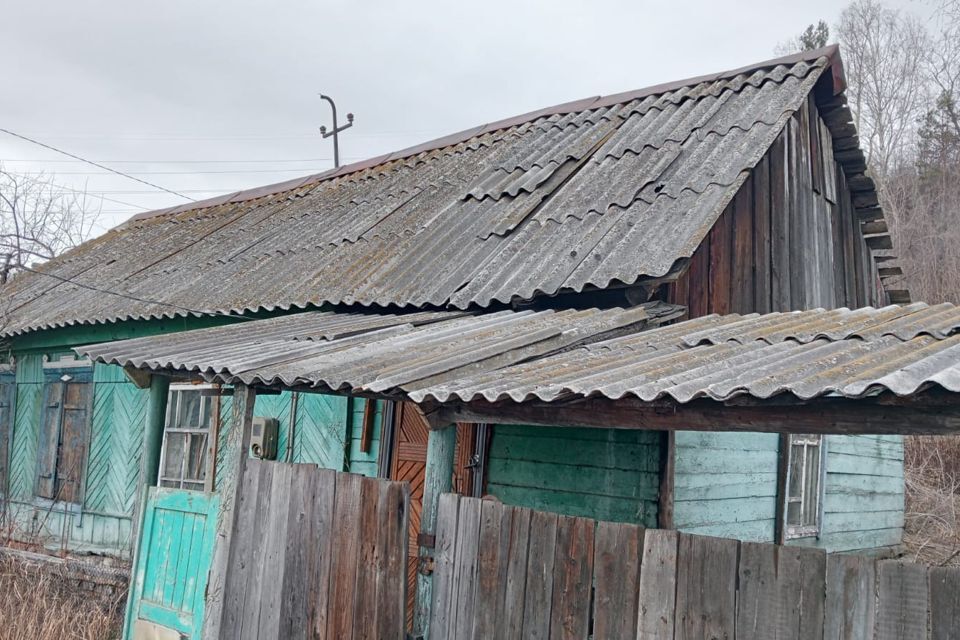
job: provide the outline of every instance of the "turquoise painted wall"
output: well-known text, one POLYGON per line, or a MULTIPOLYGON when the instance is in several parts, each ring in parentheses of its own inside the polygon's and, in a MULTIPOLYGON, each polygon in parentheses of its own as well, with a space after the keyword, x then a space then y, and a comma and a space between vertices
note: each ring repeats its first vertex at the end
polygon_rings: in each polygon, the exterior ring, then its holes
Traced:
MULTIPOLYGON (((701 534, 771 542, 775 539, 779 434, 676 432, 674 521, 677 529, 701 534)), ((787 544, 823 548, 830 552, 853 551, 884 551, 898 546, 902 538, 904 518, 903 448, 901 436, 828 436, 824 493, 824 513, 820 536, 790 540, 787 544)))
POLYGON ((823 524, 820 538, 808 538, 791 541, 791 544, 814 546, 832 551, 884 551, 898 546, 902 540, 904 520, 903 436, 858 436, 828 436, 827 441, 827 460, 823 524))
POLYGON ((698 534, 758 541, 774 541, 775 529, 779 434, 693 432, 675 432, 674 521, 676 529, 698 534))
POLYGON ((17 538, 41 543, 50 548, 77 551, 108 552, 126 556, 130 549, 131 519, 138 493, 140 461, 146 393, 127 382, 119 366, 95 365, 93 373, 93 408, 90 420, 90 436, 82 505, 51 504, 37 499, 34 494, 37 470, 37 453, 42 411, 43 370, 41 354, 24 354, 17 357, 16 380, 16 413, 12 435, 8 509, 17 538))
POLYGON ((661 436, 658 432, 507 425, 496 425, 493 430, 490 451, 487 491, 509 504, 610 521, 637 523, 652 527, 657 525, 661 436))

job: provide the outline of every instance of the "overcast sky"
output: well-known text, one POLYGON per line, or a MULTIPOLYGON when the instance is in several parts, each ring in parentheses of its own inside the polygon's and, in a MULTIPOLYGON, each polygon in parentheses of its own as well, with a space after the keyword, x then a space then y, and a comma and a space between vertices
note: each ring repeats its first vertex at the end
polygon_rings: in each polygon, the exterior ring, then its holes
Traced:
MULTIPOLYGON (((318 126, 331 123, 328 107, 317 96, 322 91, 334 97, 341 114, 356 113, 356 125, 340 136, 343 163, 395 150, 476 125, 558 103, 738 67, 772 57, 775 46, 820 18, 835 23, 843 4, 829 0, 588 2, 584 1, 364 2, 130 1, 0 0, 0 58, 3 70, 0 98, 0 126, 200 199, 317 172, 332 167, 332 141, 319 139, 318 126)), ((58 184, 104 196, 102 227, 115 226, 135 212, 183 203, 183 199, 101 171, 0 133, 0 159, 9 171, 51 173, 58 184)))

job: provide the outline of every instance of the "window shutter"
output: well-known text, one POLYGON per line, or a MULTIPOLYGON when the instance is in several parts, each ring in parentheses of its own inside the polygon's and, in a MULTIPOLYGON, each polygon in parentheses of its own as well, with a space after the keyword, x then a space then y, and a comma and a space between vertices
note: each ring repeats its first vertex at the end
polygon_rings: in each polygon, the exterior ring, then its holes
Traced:
POLYGON ((88 417, 92 388, 92 384, 84 382, 68 382, 63 384, 64 390, 60 444, 56 472, 56 480, 57 500, 70 503, 79 503, 82 499, 81 491, 89 438, 88 433, 88 417))
POLYGON ((59 382, 49 382, 44 385, 43 400, 43 409, 38 452, 38 477, 36 494, 40 497, 52 499, 56 496, 55 488, 58 446, 62 408, 63 384, 59 382))
POLYGON ((0 493, 7 494, 8 481, 9 443, 13 418, 13 408, 16 386, 12 376, 6 376, 10 380, 4 380, 4 376, 0 376, 0 493))

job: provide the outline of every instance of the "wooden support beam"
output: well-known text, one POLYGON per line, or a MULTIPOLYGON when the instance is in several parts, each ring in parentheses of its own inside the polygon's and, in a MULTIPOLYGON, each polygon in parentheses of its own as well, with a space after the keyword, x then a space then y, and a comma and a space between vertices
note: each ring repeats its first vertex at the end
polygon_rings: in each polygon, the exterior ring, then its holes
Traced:
POLYGON ((126 377, 139 389, 146 389, 150 388, 152 375, 150 372, 145 370, 136 368, 128 365, 123 367, 123 371, 126 377))
POLYGON ((222 468, 217 471, 220 478, 220 504, 215 521, 215 539, 205 605, 202 638, 220 638, 228 561, 236 514, 235 507, 241 485, 241 480, 248 458, 256 393, 253 388, 238 383, 235 387, 232 410, 232 426, 228 433, 224 449, 222 468))
POLYGON ((596 398, 559 403, 492 403, 477 401, 461 405, 444 406, 436 411, 438 417, 451 422, 474 422, 630 429, 842 434, 894 434, 931 435, 960 433, 960 406, 951 394, 924 396, 901 402, 885 402, 880 399, 821 398, 809 402, 743 403, 725 403, 702 399, 683 404, 666 402, 650 403, 628 397, 615 400, 596 398))
POLYGON ((441 429, 433 429, 429 432, 427 449, 423 499, 422 504, 416 606, 413 623, 413 636, 429 639, 429 624, 432 600, 433 561, 434 555, 433 540, 436 533, 436 526, 440 495, 451 491, 456 443, 457 427, 451 422, 441 429))

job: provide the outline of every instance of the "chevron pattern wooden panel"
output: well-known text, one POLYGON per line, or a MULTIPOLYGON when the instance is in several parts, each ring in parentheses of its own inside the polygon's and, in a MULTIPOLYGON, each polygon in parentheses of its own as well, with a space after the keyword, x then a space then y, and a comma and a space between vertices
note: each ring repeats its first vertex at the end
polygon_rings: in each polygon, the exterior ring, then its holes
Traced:
POLYGON ((96 383, 94 394, 94 407, 85 497, 85 508, 108 513, 132 514, 136 500, 139 477, 142 442, 148 391, 138 389, 130 382, 96 383))
POLYGON ((345 470, 344 464, 345 450, 348 436, 347 401, 346 397, 309 393, 302 393, 298 400, 294 446, 294 462, 313 463, 325 468, 340 471, 345 470))
POLYGON ((10 495, 14 498, 30 498, 33 494, 35 479, 39 428, 41 408, 42 383, 17 384, 17 403, 11 454, 10 479, 10 495))

